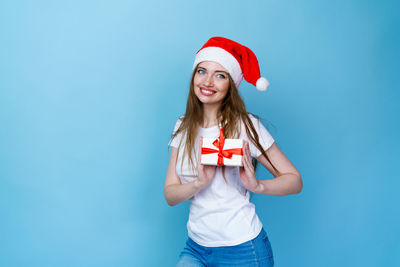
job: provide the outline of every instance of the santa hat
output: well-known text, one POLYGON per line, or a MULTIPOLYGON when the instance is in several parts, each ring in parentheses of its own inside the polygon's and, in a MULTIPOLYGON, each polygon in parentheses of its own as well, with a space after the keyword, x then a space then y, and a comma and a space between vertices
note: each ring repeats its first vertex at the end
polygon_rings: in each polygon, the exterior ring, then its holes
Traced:
POLYGON ((193 69, 197 66, 197 64, 203 61, 212 61, 220 63, 229 73, 238 88, 243 78, 247 81, 255 86, 259 91, 265 91, 270 83, 265 78, 260 76, 260 71, 258 61, 254 53, 248 48, 238 43, 223 37, 211 37, 196 54, 193 69))

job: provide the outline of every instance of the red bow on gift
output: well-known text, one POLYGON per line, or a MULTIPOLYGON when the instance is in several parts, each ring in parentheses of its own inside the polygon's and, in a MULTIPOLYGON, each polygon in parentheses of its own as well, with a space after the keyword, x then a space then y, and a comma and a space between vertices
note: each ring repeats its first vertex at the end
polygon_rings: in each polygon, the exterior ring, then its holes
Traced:
POLYGON ((232 158, 232 155, 243 155, 243 151, 242 148, 224 149, 226 150, 223 149, 225 141, 223 129, 221 127, 220 132, 220 137, 213 142, 213 145, 218 148, 218 150, 209 148, 206 148, 202 147, 201 152, 201 154, 207 154, 218 153, 218 159, 217 164, 221 166, 225 165, 224 164, 223 158, 232 158))

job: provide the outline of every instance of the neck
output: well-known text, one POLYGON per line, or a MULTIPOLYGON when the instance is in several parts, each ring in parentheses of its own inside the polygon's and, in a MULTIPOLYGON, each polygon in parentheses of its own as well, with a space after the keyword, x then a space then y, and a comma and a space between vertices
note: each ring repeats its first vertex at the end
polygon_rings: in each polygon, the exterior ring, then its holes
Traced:
POLYGON ((217 113, 219 108, 219 105, 204 105, 203 103, 203 120, 202 127, 204 128, 208 128, 213 126, 218 125, 217 117, 217 113))

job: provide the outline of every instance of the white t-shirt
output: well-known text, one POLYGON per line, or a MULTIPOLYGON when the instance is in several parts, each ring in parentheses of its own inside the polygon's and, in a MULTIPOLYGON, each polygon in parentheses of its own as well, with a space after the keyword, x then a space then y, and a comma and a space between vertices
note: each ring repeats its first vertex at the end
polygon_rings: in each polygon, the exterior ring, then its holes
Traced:
MULTIPOLYGON (((217 167, 214 179, 208 186, 191 198, 189 218, 187 224, 188 234, 190 238, 200 245, 209 247, 230 246, 237 245, 255 238, 261 230, 262 224, 255 211, 255 207, 253 203, 249 202, 249 193, 240 181, 239 167, 225 167, 225 180, 222 174, 222 167, 217 167)), ((175 138, 171 139, 169 145, 178 148, 181 142, 178 155, 176 167, 176 172, 180 179, 182 184, 190 182, 197 178, 197 170, 193 171, 188 163, 188 157, 186 156, 182 165, 182 157, 185 143, 184 134, 180 133, 175 138)), ((256 130, 259 136, 259 141, 265 151, 274 143, 274 139, 262 124, 253 116, 249 114, 256 130)), ((219 138, 219 127, 215 126, 208 128, 200 128, 196 141, 192 158, 195 163, 197 162, 198 148, 198 141, 200 136, 211 138, 219 138)), ((253 144, 247 136, 243 123, 242 122, 240 139, 242 139, 249 142, 250 152, 252 157, 257 157, 262 154, 253 144)), ((175 125, 174 132, 178 129, 181 121, 179 118, 175 125)))

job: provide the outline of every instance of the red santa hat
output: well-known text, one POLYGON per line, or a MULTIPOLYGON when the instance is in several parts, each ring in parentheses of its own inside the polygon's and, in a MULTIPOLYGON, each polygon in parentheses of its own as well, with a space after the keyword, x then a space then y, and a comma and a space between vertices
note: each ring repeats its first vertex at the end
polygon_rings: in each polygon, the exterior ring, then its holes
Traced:
POLYGON ((258 61, 254 53, 248 48, 238 43, 226 38, 220 37, 213 37, 208 40, 196 54, 195 60, 193 66, 193 70, 197 65, 197 64, 203 61, 212 61, 220 63, 229 73, 238 88, 243 78, 247 81, 255 86, 259 91, 265 91, 269 85, 269 82, 265 78, 260 76, 260 71, 258 61))

